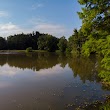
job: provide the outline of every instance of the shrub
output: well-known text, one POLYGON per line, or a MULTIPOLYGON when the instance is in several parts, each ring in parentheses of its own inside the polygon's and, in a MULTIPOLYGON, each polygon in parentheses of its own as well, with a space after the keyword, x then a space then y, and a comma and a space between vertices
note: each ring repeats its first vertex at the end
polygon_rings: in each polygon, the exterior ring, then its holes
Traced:
POLYGON ((28 47, 26 50, 26 52, 32 52, 33 51, 32 47, 28 47))

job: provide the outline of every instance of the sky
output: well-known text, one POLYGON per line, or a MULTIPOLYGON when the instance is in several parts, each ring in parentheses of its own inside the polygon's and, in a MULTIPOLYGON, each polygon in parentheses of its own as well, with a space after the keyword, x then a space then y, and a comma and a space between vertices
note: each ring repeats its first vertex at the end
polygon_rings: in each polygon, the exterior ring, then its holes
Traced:
POLYGON ((64 36, 67 38, 72 35, 73 31, 74 27, 75 28, 79 29, 81 25, 81 21, 78 16, 76 12, 81 11, 81 7, 77 1, 78 0, 0 0, 0 36, 5 37, 9 36, 10 35, 21 33, 29 33, 34 31, 38 31, 42 33, 48 33, 52 35, 60 38, 60 37, 64 36))

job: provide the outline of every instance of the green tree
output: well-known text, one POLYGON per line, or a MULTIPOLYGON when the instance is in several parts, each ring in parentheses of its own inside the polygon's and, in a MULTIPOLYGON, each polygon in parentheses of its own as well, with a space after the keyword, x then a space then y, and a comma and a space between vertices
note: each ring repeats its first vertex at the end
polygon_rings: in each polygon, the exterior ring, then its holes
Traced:
POLYGON ((8 49, 7 48, 7 43, 5 39, 1 37, 0 38, 0 50, 8 49))
POLYGON ((79 16, 82 20, 82 26, 81 28, 84 34, 88 35, 87 36, 91 34, 91 31, 94 35, 95 33, 94 37, 98 38, 97 34, 99 34, 101 30, 101 35, 104 31, 104 33, 108 33, 110 34, 109 28, 110 26, 110 1, 108 0, 78 0, 81 5, 83 5, 82 12, 78 12, 79 16))
POLYGON ((61 52, 65 52, 67 47, 67 41, 64 36, 60 38, 58 45, 59 49, 61 52))
POLYGON ((108 72, 101 72, 100 75, 103 78, 107 78, 107 81, 110 81, 110 41, 109 43, 110 37, 110 5, 110 1, 108 0, 79 0, 79 2, 82 6, 83 4, 82 11, 83 12, 78 12, 79 16, 82 20, 82 24, 81 31, 84 35, 85 36, 87 36, 86 41, 82 47, 82 53, 88 56, 92 53, 95 53, 103 55, 102 64, 102 66, 105 70, 106 68, 108 72))
POLYGON ((26 50, 26 52, 32 52, 33 51, 32 47, 28 47, 26 50))
POLYGON ((57 50, 58 48, 57 44, 58 42, 58 38, 55 37, 51 35, 46 34, 41 36, 38 38, 37 46, 38 44, 38 49, 41 50, 46 50, 51 52, 57 50))
POLYGON ((38 40, 39 36, 43 35, 41 34, 40 33, 36 31, 37 32, 35 32, 28 34, 23 34, 25 33, 13 35, 8 37, 7 40, 8 45, 8 49, 17 49, 24 50, 29 47, 31 47, 35 50, 38 49, 37 43, 36 43, 38 40))
POLYGON ((86 39, 86 38, 81 31, 80 29, 79 31, 76 29, 74 29, 74 31, 73 35, 69 37, 68 42, 68 48, 67 48, 70 52, 75 53, 79 53, 80 52, 82 48, 82 44, 84 44, 86 39))

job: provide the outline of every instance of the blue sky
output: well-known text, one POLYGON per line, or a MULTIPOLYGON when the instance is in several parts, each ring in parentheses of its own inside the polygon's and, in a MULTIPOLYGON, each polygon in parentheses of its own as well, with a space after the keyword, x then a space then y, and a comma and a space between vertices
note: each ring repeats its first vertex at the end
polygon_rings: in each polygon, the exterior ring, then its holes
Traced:
POLYGON ((44 33, 48 33, 53 35, 57 37, 62 37, 63 35, 67 37, 67 38, 73 33, 73 29, 75 28, 79 29, 81 25, 81 21, 78 16, 76 12, 81 11, 81 7, 77 1, 78 0, 0 0, 0 36, 7 37, 7 36, 12 34, 24 32, 25 33, 29 33, 33 31, 38 31, 44 33))

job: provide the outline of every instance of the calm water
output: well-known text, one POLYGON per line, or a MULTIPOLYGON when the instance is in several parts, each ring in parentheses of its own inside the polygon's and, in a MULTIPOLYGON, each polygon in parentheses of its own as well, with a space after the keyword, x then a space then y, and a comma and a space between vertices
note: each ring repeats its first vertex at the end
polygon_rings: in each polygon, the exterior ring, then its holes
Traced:
POLYGON ((53 53, 49 54, 50 53, 38 53, 34 55, 27 54, 29 55, 0 55, 0 110, 62 110, 66 109, 68 110, 72 110, 79 106, 84 104, 85 105, 89 103, 89 102, 93 102, 97 100, 104 100, 104 97, 108 94, 110 94, 110 91, 106 89, 102 84, 101 86, 100 80, 98 77, 97 66, 97 62, 94 57, 92 58, 85 59, 76 57, 72 58, 66 58, 65 56, 61 55, 57 55, 53 53))

